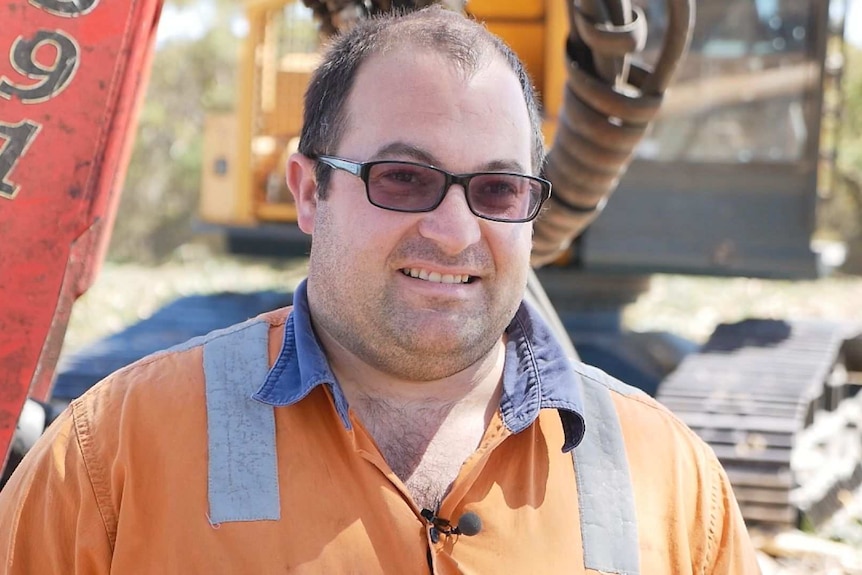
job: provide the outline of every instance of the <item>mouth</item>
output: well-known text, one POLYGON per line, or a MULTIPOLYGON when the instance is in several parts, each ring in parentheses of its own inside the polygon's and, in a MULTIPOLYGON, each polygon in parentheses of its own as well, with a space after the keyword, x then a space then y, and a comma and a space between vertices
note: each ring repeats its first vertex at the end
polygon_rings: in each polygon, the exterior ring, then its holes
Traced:
POLYGON ((478 277, 465 274, 443 274, 426 270, 421 268, 403 268, 399 271, 406 276, 434 283, 451 284, 468 284, 473 283, 478 277))

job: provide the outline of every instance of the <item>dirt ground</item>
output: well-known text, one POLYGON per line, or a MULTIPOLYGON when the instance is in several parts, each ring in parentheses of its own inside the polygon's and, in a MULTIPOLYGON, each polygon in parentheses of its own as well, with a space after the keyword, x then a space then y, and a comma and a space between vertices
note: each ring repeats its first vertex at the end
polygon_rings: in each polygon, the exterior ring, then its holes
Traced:
MULTIPOLYGON (((816 318, 836 320, 862 328, 862 277, 835 277, 813 281, 793 282, 738 278, 727 279, 658 275, 652 277, 650 290, 624 310, 624 325, 634 331, 668 331, 698 342, 704 342, 717 324, 754 317, 795 319, 816 318)), ((243 292, 267 289, 292 290, 305 273, 305 260, 272 261, 214 256, 190 246, 169 263, 154 268, 132 264, 106 263, 94 285, 75 305, 62 353, 70 354, 97 340, 150 315, 160 307, 180 296, 225 291, 243 292)), ((754 538, 761 552, 763 575, 839 574, 862 574, 862 490, 845 495, 846 507, 815 533, 792 531, 778 534, 754 532, 754 538)))

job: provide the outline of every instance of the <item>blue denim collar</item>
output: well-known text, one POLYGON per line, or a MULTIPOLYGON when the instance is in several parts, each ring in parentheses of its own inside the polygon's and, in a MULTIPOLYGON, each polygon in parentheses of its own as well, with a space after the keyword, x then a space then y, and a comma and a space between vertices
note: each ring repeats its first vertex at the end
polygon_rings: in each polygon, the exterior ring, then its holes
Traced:
MULTIPOLYGON (((568 452, 579 444, 584 434, 584 423, 580 380, 564 350, 538 312, 524 301, 507 329, 507 341, 500 409, 504 424, 514 433, 524 430, 534 422, 541 409, 558 409, 565 436, 563 450, 568 452)), ((347 400, 338 384, 312 328, 305 280, 296 289, 293 300, 293 309, 286 322, 282 348, 260 389, 252 396, 257 400, 276 407, 292 405, 305 397, 318 385, 328 386, 343 424, 350 429, 347 400)))

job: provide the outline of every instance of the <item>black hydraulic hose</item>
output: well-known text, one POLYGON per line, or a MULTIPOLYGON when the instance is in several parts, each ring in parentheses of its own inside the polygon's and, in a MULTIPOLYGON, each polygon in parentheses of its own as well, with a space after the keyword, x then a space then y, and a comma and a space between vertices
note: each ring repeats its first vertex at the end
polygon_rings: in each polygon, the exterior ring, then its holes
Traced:
POLYGON ((568 75, 554 143, 548 155, 545 174, 553 183, 554 191, 547 208, 536 222, 532 262, 537 267, 554 261, 600 212, 630 162, 634 150, 660 107, 663 95, 690 41, 694 14, 693 0, 667 0, 668 25, 654 70, 631 62, 631 56, 643 48, 646 35, 646 24, 643 13, 628 0, 573 0, 569 5, 570 32, 566 47, 568 75))
POLYGON ((685 1, 668 1, 668 29, 664 36, 662 49, 654 70, 643 82, 642 87, 643 92, 649 94, 663 94, 669 85, 678 64, 684 56, 688 47, 694 25, 694 9, 693 0, 685 1))

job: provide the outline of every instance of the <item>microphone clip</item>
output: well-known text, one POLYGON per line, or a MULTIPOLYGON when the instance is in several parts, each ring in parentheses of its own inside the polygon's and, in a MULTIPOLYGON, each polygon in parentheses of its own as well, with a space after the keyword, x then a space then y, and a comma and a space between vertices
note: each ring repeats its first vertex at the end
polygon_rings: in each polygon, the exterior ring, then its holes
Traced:
MULTIPOLYGON (((437 533, 441 533, 448 536, 453 535, 459 535, 460 531, 457 526, 452 526, 449 520, 436 516, 434 512, 424 507, 421 511, 422 517, 435 529, 437 533)), ((434 534, 432 532, 432 538, 434 538, 434 534)))
POLYGON ((482 528, 482 523, 478 515, 472 512, 467 512, 458 520, 458 524, 453 526, 449 520, 439 517, 432 511, 426 508, 421 510, 421 516, 431 525, 430 534, 433 543, 437 543, 441 533, 448 537, 453 535, 457 536, 464 535, 468 537, 472 537, 480 532, 482 528))

